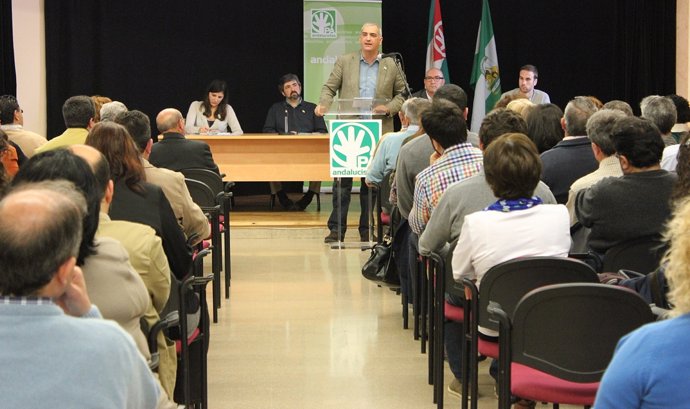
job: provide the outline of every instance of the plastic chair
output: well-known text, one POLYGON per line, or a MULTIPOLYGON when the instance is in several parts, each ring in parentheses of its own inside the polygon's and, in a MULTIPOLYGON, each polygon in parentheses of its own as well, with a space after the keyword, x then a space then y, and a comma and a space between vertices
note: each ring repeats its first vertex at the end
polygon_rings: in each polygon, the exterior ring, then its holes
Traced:
POLYGON ((215 195, 215 201, 217 205, 220 205, 219 230, 222 226, 223 239, 223 247, 218 246, 218 257, 215 259, 217 264, 214 274, 219 273, 222 268, 225 272, 225 298, 229 299, 231 279, 230 212, 234 203, 234 198, 230 189, 234 186, 234 182, 223 182, 222 178, 225 176, 206 169, 185 169, 181 170, 186 179, 191 179, 199 181, 207 185, 215 195), (221 260, 225 254, 224 261, 224 267, 220 266, 221 260))
MULTIPOLYGON (((444 324, 446 320, 462 322, 464 331, 465 321, 464 323, 465 312, 464 308, 448 303, 445 298, 446 292, 460 296, 464 295, 452 276, 451 250, 445 260, 441 255, 432 252, 426 259, 426 270, 427 292, 425 298, 429 300, 426 308, 429 312, 429 353, 428 357, 429 373, 429 383, 434 385, 433 400, 439 409, 443 408, 444 404, 444 347, 445 331, 444 324)), ((467 395, 467 383, 463 383, 463 395, 467 395)))
POLYGON ((589 406, 593 404, 601 378, 621 337, 639 327, 654 320, 650 307, 635 293, 619 287, 593 283, 567 283, 547 286, 531 291, 520 300, 512 314, 497 303, 491 303, 488 310, 489 314, 500 323, 499 396, 499 409, 510 409, 511 393, 523 399, 554 403, 557 409, 559 403, 589 406))
MULTIPOLYGON (((599 283, 598 277, 594 270, 586 264, 578 260, 561 257, 526 257, 503 262, 489 269, 482 278, 480 290, 472 280, 463 279, 463 285, 470 294, 470 298, 465 300, 464 335, 462 367, 463 378, 470 382, 463 382, 463 389, 468 383, 471 388, 469 395, 472 409, 477 407, 478 387, 478 354, 494 358, 499 358, 499 344, 478 337, 478 326, 498 331, 498 324, 490 319, 486 311, 490 301, 500 304, 507 313, 511 314, 522 296, 532 290, 547 285, 561 283, 599 283)), ((468 395, 463 392, 462 407, 466 409, 468 402, 468 395)))
POLYGON ((213 322, 217 324, 217 310, 222 306, 220 301, 221 295, 220 282, 221 262, 222 256, 221 251, 220 220, 221 207, 216 200, 216 196, 212 190, 204 183, 196 180, 186 178, 185 182, 192 198, 195 203, 206 213, 211 225, 212 261, 212 273, 215 278, 213 284, 213 322))
POLYGON ((661 237, 656 235, 638 238, 621 243, 607 250, 604 256, 602 272, 616 272, 621 269, 631 270, 647 274, 655 270, 659 267, 661 259, 667 248, 667 244, 663 241, 661 237))

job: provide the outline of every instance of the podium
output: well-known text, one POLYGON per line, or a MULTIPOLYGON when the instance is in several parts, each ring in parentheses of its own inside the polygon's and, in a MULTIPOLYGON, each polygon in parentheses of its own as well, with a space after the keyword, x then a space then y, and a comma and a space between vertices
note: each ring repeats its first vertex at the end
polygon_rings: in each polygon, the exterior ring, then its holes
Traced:
MULTIPOLYGON (((330 137, 330 172, 335 181, 333 193, 337 207, 337 234, 340 240, 330 244, 331 249, 358 248, 362 250, 373 247, 373 210, 372 196, 368 195, 365 211, 367 215, 369 236, 367 242, 347 243, 342 241, 342 231, 343 209, 341 205, 342 185, 342 174, 363 177, 366 173, 366 168, 362 168, 360 164, 364 162, 369 163, 372 159, 374 150, 381 136, 381 121, 373 119, 380 114, 376 113, 380 108, 390 101, 390 99, 361 98, 339 99, 334 101, 325 116, 330 118, 328 122, 330 137), (377 131, 371 132, 372 124, 377 131), (335 144, 340 141, 340 145, 335 144), (337 128, 334 123, 338 124, 337 128)), ((347 224, 347 213, 344 218, 347 224)))

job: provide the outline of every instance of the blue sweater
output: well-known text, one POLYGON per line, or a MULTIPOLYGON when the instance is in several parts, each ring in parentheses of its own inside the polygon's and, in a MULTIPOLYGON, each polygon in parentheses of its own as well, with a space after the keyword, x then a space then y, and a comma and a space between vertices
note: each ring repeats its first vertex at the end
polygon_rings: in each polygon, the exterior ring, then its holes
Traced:
POLYGON ((35 305, 0 304, 0 395, 2 399, 0 406, 11 408, 37 408, 41 407, 122 409, 127 408, 155 408, 158 396, 158 390, 151 372, 130 336, 113 322, 100 319, 78 318, 65 315, 59 307, 53 304, 35 305))
POLYGON ((690 336, 690 313, 673 319, 648 324, 627 335, 620 340, 613 358, 603 377, 594 405, 595 409, 624 409, 628 408, 661 409, 690 407, 690 351, 687 346, 690 336))

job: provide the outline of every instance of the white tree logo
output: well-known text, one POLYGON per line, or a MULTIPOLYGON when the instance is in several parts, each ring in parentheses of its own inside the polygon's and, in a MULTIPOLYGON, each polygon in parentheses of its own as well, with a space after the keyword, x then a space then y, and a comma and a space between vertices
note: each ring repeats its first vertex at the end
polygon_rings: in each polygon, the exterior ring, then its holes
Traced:
POLYGON ((333 130, 334 136, 332 162, 332 166, 350 169, 366 169, 376 144, 376 137, 371 129, 364 124, 356 123, 346 123, 333 130))
POLYGON ((311 11, 311 38, 337 38, 336 11, 336 9, 315 9, 311 11))

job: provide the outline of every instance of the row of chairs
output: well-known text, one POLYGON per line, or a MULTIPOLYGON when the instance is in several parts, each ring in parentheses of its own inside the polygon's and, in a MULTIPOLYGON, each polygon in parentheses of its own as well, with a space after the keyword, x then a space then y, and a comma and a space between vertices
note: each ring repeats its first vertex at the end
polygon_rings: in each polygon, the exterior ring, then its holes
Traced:
POLYGON ((221 306, 221 272, 224 271, 225 298, 229 300, 231 281, 231 257, 230 234, 230 211, 232 207, 232 194, 230 190, 235 184, 231 182, 224 184, 222 179, 223 175, 219 175, 214 172, 204 169, 185 169, 181 171, 185 177, 185 181, 193 201, 205 212, 211 225, 212 273, 215 278, 213 282, 213 322, 218 323, 218 310, 221 306))

